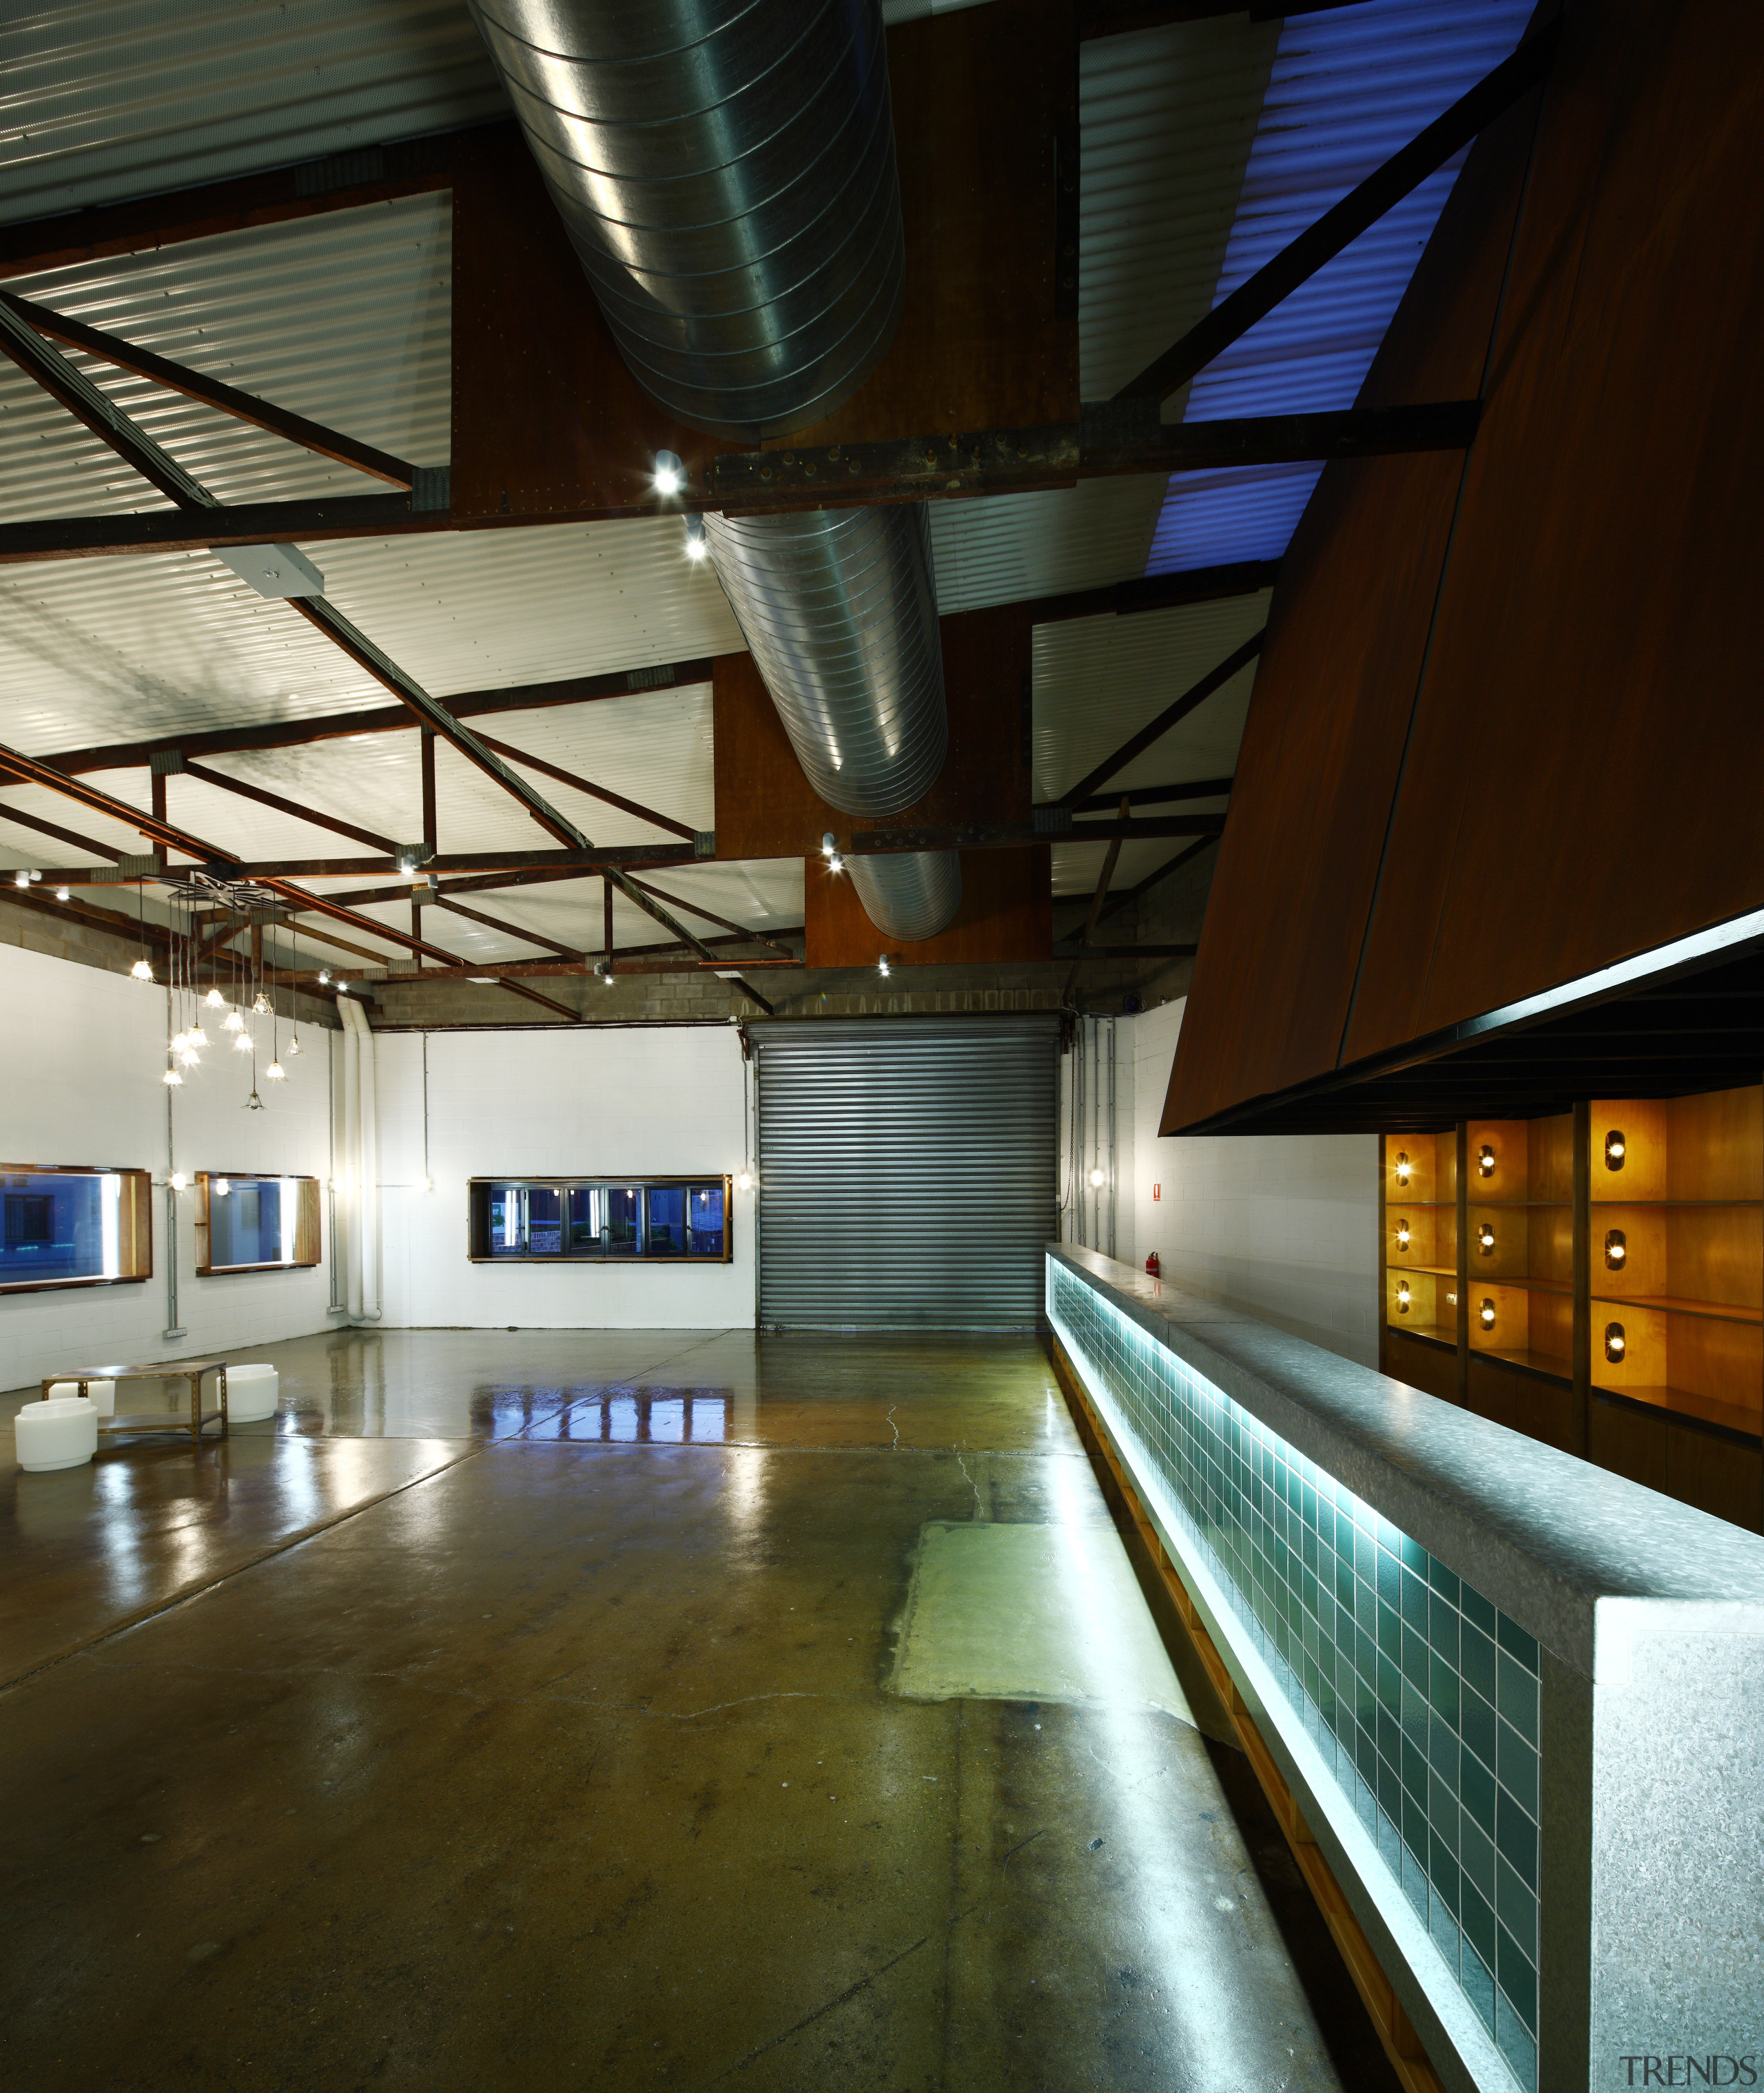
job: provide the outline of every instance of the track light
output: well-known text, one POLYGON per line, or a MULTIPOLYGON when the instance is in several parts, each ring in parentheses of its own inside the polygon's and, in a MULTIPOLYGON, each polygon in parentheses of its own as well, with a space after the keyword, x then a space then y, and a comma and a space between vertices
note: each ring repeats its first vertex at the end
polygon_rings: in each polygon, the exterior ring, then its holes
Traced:
POLYGON ((708 544, 702 518, 694 514, 687 518, 685 548, 687 558, 695 562, 702 562, 708 556, 708 544))
POLYGON ((885 979, 891 976, 891 966, 889 956, 885 954, 878 956, 877 965, 879 975, 885 979))
POLYGON ((656 454, 653 479, 657 491, 663 496, 671 496, 678 493, 686 484, 686 470, 682 459, 671 451, 661 450, 656 454))

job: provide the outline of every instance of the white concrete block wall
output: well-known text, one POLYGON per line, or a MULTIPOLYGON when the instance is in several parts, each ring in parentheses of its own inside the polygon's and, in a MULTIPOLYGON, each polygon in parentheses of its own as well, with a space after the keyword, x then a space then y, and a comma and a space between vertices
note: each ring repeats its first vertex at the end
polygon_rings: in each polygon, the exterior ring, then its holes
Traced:
POLYGON ((438 1032, 427 1035, 427 1170, 423 1163, 423 1034, 397 1034, 377 1038, 385 1326, 750 1328, 756 1315, 752 1197, 736 1193, 734 1201, 734 1260, 727 1264, 475 1265, 466 1259, 466 1182, 474 1176, 723 1174, 743 1168, 744 1064, 732 1025, 509 1032, 438 1032), (426 1173, 434 1186, 427 1194, 415 1189, 426 1173))
MULTIPOLYGON (((194 1190, 179 1196, 178 1263, 179 1319, 189 1336, 167 1341, 164 1181, 168 1169, 167 1090, 163 1082, 167 1003, 164 989, 28 950, 0 946, 0 1162, 21 1165, 82 1164, 144 1168, 153 1172, 154 1273, 145 1283, 0 1295, 0 1388, 19 1388, 68 1365, 225 1354, 325 1328, 330 1285, 325 1268, 197 1279, 194 1190)), ((330 1169, 327 1061, 333 1034, 310 1027, 286 1084, 258 1082, 265 1111, 242 1110, 249 1087, 249 1064, 216 1045, 171 1097, 176 1168, 253 1174, 310 1173, 324 1179, 330 1169)))
POLYGON ((1365 1365, 1376 1367, 1379 1288, 1376 1138, 1372 1136, 1160 1138, 1156 1134, 1186 1001, 1181 999, 1120 1023, 1132 1029, 1135 1096, 1133 1244, 1138 1261, 1156 1249, 1165 1276, 1210 1298, 1255 1316, 1365 1365))

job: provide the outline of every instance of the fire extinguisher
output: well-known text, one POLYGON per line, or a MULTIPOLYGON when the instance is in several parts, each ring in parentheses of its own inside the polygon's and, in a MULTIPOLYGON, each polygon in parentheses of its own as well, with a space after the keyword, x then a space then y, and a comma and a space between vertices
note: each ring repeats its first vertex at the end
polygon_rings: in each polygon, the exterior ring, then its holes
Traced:
POLYGON ((1147 1255, 1145 1264, 1145 1269, 1147 1274, 1155 1278, 1159 1276, 1161 1269, 1159 1254, 1155 1250, 1147 1255))

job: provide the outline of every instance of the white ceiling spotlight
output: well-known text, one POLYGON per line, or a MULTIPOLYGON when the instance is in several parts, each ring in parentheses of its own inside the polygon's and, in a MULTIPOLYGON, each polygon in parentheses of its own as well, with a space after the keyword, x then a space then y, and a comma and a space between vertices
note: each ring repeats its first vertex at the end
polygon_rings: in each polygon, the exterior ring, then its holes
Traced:
POLYGON ((877 965, 879 975, 885 979, 891 977, 892 969, 890 956, 885 954, 878 956, 877 965))
POLYGON ((678 494, 686 485, 687 477, 684 464, 678 454, 668 450, 661 450, 656 453, 653 478, 657 491, 665 497, 678 494))
POLYGON ((824 833, 821 841, 821 852, 830 873, 837 874, 843 871, 843 859, 838 848, 834 834, 830 831, 824 833))
POLYGON ((687 558, 693 562, 701 562, 708 557, 708 543, 702 517, 696 514, 687 517, 685 548, 687 558))

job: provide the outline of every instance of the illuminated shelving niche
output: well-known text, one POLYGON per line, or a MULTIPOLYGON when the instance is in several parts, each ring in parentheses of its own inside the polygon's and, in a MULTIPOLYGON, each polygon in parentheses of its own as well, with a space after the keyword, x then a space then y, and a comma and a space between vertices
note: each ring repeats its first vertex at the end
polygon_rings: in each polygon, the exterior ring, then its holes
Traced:
POLYGON ((1382 1365, 1395 1378, 1743 1526, 1764 1527, 1764 1089, 1754 1087, 1667 1099, 1591 1099, 1561 1116, 1528 1121, 1465 1122, 1451 1132, 1384 1137, 1381 1190, 1385 1253, 1382 1365))

